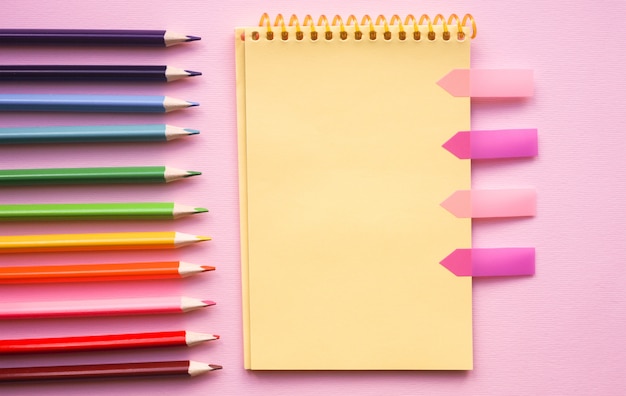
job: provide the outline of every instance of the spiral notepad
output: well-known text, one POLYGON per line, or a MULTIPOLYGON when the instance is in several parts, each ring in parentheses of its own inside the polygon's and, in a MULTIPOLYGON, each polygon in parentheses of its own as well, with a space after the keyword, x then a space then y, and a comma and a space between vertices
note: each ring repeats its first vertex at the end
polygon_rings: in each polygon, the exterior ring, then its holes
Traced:
POLYGON ((241 208, 245 367, 254 370, 369 370, 472 369, 472 319, 471 278, 454 276, 438 263, 454 249, 471 246, 471 222, 450 215, 440 204, 452 191, 470 188, 470 162, 457 159, 440 147, 454 132, 470 128, 470 98, 454 98, 436 83, 451 70, 470 67, 470 42, 476 31, 472 17, 394 17, 274 18, 264 15, 259 26, 236 29, 241 208))

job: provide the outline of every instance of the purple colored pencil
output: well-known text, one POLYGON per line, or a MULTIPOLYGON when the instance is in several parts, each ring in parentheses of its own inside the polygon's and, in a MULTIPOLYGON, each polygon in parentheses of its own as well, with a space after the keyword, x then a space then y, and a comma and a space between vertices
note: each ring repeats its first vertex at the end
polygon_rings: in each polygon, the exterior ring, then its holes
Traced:
POLYGON ((183 78, 201 75, 200 72, 175 68, 169 66, 117 65, 0 65, 0 81, 124 81, 159 82, 168 82, 183 78))
POLYGON ((0 45, 65 45, 88 46, 138 46, 165 47, 185 42, 200 40, 197 36, 184 35, 163 30, 99 30, 77 29, 0 29, 0 45))

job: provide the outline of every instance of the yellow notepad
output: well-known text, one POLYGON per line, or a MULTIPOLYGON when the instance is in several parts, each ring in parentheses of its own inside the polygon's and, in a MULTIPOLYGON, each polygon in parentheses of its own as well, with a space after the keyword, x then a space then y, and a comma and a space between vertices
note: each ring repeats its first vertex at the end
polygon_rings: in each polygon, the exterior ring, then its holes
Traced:
POLYGON ((438 263, 454 249, 471 247, 471 219, 457 219, 439 205, 456 189, 470 189, 470 162, 460 161, 440 146, 457 131, 470 129, 470 98, 454 98, 435 83, 452 69, 470 67, 470 35, 459 41, 459 24, 438 20, 414 25, 410 20, 366 21, 303 21, 275 25, 265 18, 259 26, 236 30, 245 368, 256 370, 367 370, 472 369, 471 277, 457 277, 438 263), (415 41, 414 30, 420 31, 420 39, 415 41), (451 39, 442 39, 447 28, 451 39))

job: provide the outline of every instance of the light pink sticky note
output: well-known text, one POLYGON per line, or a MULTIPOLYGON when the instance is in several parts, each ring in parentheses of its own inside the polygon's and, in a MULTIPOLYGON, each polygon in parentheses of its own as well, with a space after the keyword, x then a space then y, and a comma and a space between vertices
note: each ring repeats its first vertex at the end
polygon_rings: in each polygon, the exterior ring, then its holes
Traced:
POLYGON ((532 189, 504 189, 500 190, 457 190, 440 205, 457 217, 462 218, 485 218, 534 216, 536 212, 536 190, 532 189))
POLYGON ((515 69, 453 69, 436 83, 453 96, 458 97, 487 98, 528 97, 533 95, 534 90, 533 75, 533 70, 515 69))

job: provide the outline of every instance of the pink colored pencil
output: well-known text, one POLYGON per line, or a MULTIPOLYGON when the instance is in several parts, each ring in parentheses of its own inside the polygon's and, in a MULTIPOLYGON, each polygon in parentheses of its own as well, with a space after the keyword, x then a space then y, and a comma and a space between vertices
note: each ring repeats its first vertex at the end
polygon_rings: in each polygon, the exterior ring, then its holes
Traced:
POLYGON ((202 300, 186 297, 152 297, 146 298, 109 299, 91 300, 53 301, 19 302, 4 303, 0 304, 0 319, 21 319, 59 317, 104 316, 181 313, 216 304, 212 301, 202 300))

